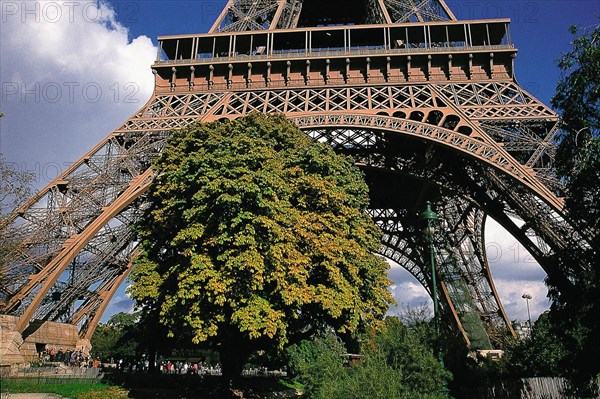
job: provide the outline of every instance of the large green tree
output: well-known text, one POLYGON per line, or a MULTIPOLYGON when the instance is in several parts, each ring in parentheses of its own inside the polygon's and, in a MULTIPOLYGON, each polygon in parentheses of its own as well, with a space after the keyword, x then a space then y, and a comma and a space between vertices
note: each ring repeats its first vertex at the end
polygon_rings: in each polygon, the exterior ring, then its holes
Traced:
POLYGON ((600 55, 600 29, 598 25, 592 30, 579 31, 574 27, 570 30, 574 36, 573 48, 558 61, 563 74, 551 104, 560 111, 564 124, 564 131, 559 148, 558 169, 567 187, 565 210, 570 219, 591 239, 588 250, 567 251, 561 255, 561 268, 573 284, 573 289, 561 292, 556 289, 553 281, 549 279, 550 295, 553 300, 551 318, 553 325, 552 331, 564 344, 566 353, 561 366, 566 373, 586 381, 600 373, 598 336, 600 335, 600 261, 600 55))
POLYGON ((99 358, 104 362, 108 362, 111 358, 116 361, 120 359, 128 359, 133 358, 141 352, 139 335, 144 333, 138 329, 139 314, 135 313, 132 314, 121 312, 113 315, 106 323, 98 325, 91 339, 92 349, 92 355, 99 358))
POLYGON ((218 344, 225 376, 231 379, 240 374, 245 360, 253 350, 276 347, 280 348, 320 331, 331 329, 346 337, 379 325, 392 299, 388 291, 387 263, 373 253, 379 249, 381 233, 364 211, 368 203, 368 189, 360 172, 348 158, 336 154, 326 145, 313 141, 283 117, 254 114, 234 121, 204 124, 174 133, 162 155, 154 165, 158 176, 149 192, 151 206, 137 229, 143 250, 132 273, 130 293, 144 309, 158 314, 172 337, 187 337, 195 343, 210 342, 218 344))
POLYGON ((587 230, 594 238, 596 246, 600 245, 600 43, 600 25, 591 31, 586 30, 581 35, 576 27, 571 27, 571 33, 575 35, 572 50, 563 56, 559 61, 562 76, 557 86, 557 91, 552 100, 552 105, 560 112, 563 123, 563 133, 560 145, 557 165, 560 173, 567 185, 567 193, 566 210, 582 229, 587 230))
POLYGON ((562 364, 567 354, 562 341, 558 339, 552 329, 553 326, 548 312, 544 312, 539 317, 534 324, 529 337, 510 340, 505 347, 505 355, 499 363, 504 363, 504 373, 512 377, 518 378, 529 377, 556 377, 564 375, 562 364))

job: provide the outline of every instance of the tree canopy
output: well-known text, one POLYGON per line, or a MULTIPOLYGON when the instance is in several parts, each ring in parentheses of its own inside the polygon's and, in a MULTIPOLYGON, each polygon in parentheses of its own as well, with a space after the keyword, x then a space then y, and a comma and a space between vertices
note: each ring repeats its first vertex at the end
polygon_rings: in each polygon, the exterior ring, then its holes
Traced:
POLYGON ((590 238, 589 247, 583 250, 571 251, 561 255, 561 267, 575 288, 567 292, 559 292, 548 279, 552 302, 551 314, 552 326, 550 331, 563 342, 565 354, 559 367, 565 372, 584 382, 600 374, 600 366, 597 360, 600 355, 600 348, 597 343, 600 332, 600 267, 600 101, 600 24, 592 30, 581 32, 573 26, 570 32, 575 35, 572 49, 558 61, 563 74, 551 104, 560 111, 564 124, 564 131, 559 148, 557 167, 567 187, 565 211, 568 216, 585 235, 590 238))
POLYGON ((111 360, 116 361, 128 359, 132 359, 139 355, 141 351, 137 339, 131 339, 129 332, 130 327, 125 327, 108 324, 101 324, 97 326, 91 339, 92 350, 91 355, 107 363, 111 360))
POLYGON ((31 194, 32 190, 31 186, 35 176, 29 172, 20 171, 13 165, 7 161, 2 153, 0 153, 0 302, 3 300, 6 293, 4 289, 9 288, 10 282, 7 271, 8 265, 6 258, 12 253, 19 251, 22 244, 17 235, 9 224, 11 214, 28 199, 31 194))
POLYGON ((598 24, 593 31, 584 31, 582 35, 576 27, 571 27, 571 33, 575 35, 572 49, 558 61, 563 75, 557 86, 557 91, 552 100, 552 105, 561 113, 564 133, 560 144, 557 165, 560 173, 567 184, 567 193, 566 210, 581 228, 585 229, 594 237, 595 245, 600 247, 600 72, 600 29, 598 24))
POLYGON ((35 177, 32 173, 18 170, 14 165, 6 161, 4 155, 0 152, 0 227, 4 226, 6 217, 26 200, 29 198, 32 192, 32 184, 35 177))
POLYGON ((552 330, 552 325, 549 313, 544 311, 539 317, 534 324, 529 337, 515 339, 508 342, 505 355, 502 361, 510 366, 505 367, 505 372, 510 374, 511 376, 520 378, 527 377, 555 377, 563 375, 564 370, 562 366, 566 353, 563 342, 556 337, 552 330))
POLYGON ((313 141, 282 116, 253 114, 233 121, 202 124, 175 133, 154 167, 158 175, 149 192, 150 206, 137 230, 143 250, 132 273, 130 292, 146 312, 156 312, 172 336, 187 337, 195 343, 207 342, 219 344, 224 374, 234 376, 241 372, 245 358, 254 350, 272 347, 282 348, 318 332, 332 329, 346 336, 378 327, 392 299, 388 291, 387 263, 375 254, 380 244, 380 231, 364 212, 368 204, 368 190, 362 175, 349 158, 336 154, 326 145, 313 141))

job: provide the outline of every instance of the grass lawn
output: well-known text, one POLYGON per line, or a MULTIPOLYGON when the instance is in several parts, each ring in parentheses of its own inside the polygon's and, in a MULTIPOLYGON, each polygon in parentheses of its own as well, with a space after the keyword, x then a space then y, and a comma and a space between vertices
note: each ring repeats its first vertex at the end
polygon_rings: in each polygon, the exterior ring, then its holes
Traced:
MULTIPOLYGON (((139 374, 137 375, 122 375, 116 380, 112 380, 109 384, 97 383, 40 383, 36 381, 26 380, 2 379, 1 384, 2 392, 7 391, 11 393, 47 393, 56 394, 69 399, 177 399, 185 398, 204 399, 214 399, 221 383, 221 378, 210 378, 202 379, 185 376, 160 376, 139 374), (122 383, 126 388, 119 387, 122 383)), ((288 389, 303 388, 299 383, 287 379, 265 378, 243 378, 243 388, 248 398, 263 398, 271 393, 288 389)))
POLYGON ((98 383, 52 383, 40 384, 29 381, 19 381, 7 379, 3 379, 1 382, 2 391, 7 391, 11 393, 51 393, 60 395, 66 398, 77 399, 114 399, 127 398, 127 393, 119 388, 109 386, 109 385, 98 383))

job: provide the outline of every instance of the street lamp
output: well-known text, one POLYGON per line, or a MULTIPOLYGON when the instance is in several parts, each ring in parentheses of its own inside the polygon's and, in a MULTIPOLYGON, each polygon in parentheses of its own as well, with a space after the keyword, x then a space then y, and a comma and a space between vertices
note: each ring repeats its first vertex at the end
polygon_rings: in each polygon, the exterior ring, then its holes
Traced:
POLYGON ((526 300, 528 316, 529 324, 529 328, 531 334, 532 326, 530 313, 529 300, 533 297, 529 294, 526 293, 522 295, 522 298, 526 300))
MULTIPOLYGON (((419 215, 419 220, 422 225, 422 231, 428 242, 432 280, 432 293, 434 309, 434 318, 435 338, 436 342, 435 349, 440 364, 444 369, 444 361, 440 343, 439 303, 438 305, 437 284, 435 259, 434 236, 439 219, 437 213, 431 209, 432 205, 431 201, 426 201, 426 209, 419 215)), ((445 382, 441 388, 442 395, 447 396, 448 390, 445 382)))
POLYGON ((438 320, 439 312, 439 308, 437 292, 436 272, 435 263, 435 250, 433 241, 434 237, 436 224, 438 223, 438 215, 431 209, 432 203, 429 201, 426 202, 426 209, 420 214, 419 219, 423 226, 422 231, 428 242, 429 250, 432 281, 432 293, 434 309, 434 323, 436 335, 436 338, 439 338, 439 325, 438 320))

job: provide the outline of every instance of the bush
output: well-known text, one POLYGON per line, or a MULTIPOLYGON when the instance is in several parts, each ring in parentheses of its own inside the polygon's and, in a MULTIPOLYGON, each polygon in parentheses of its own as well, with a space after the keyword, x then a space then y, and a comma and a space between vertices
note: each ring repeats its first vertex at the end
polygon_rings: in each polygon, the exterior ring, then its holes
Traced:
POLYGON ((345 367, 341 356, 344 351, 343 345, 333 335, 317 338, 312 341, 305 341, 290 348, 290 366, 298 375, 298 379, 305 384, 310 399, 386 399, 390 398, 409 399, 443 399, 448 397, 445 387, 450 376, 437 359, 430 343, 423 339, 424 332, 422 326, 413 329, 405 326, 396 318, 386 318, 386 327, 383 331, 374 335, 367 343, 363 351, 365 357, 361 362, 351 367, 345 367))
POLYGON ((335 335, 331 334, 311 340, 305 340, 297 344, 292 346, 288 349, 289 363, 291 370, 304 385, 308 392, 317 392, 327 381, 336 379, 345 372, 343 365, 342 355, 346 352, 344 345, 338 339, 335 335))

